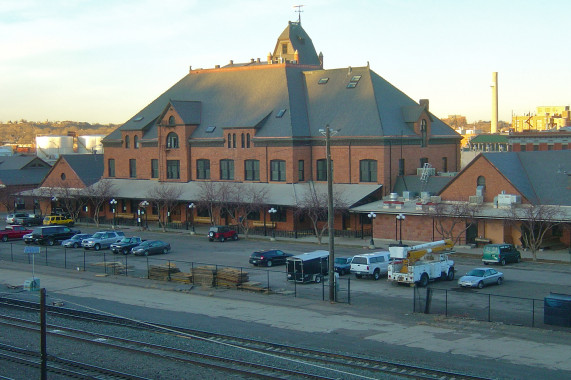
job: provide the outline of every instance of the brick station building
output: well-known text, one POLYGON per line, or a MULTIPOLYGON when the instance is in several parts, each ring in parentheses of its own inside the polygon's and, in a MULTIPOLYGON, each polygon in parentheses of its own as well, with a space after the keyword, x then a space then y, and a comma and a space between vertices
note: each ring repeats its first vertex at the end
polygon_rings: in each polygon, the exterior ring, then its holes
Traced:
MULTIPOLYGON (((265 60, 253 59, 245 63, 233 63, 208 69, 194 69, 104 139, 104 179, 113 181, 120 217, 135 218, 142 201, 148 200, 150 190, 161 183, 176 188, 178 204, 169 215, 172 222, 186 222, 191 215, 196 222, 211 222, 205 209, 187 209, 190 203, 198 204, 204 193, 204 183, 240 183, 250 193, 264 188, 268 196, 251 222, 255 225, 266 224, 267 210, 276 208, 276 228, 291 230, 308 226, 294 212, 302 197, 312 191, 324 192, 327 184, 325 139, 322 130, 328 125, 333 132, 330 141, 335 191, 341 193, 348 207, 380 199, 390 191, 399 176, 413 174, 427 162, 438 172, 457 172, 460 168, 460 146, 461 136, 431 113, 428 100, 414 101, 367 66, 324 69, 322 53, 317 54, 312 41, 299 22, 289 22, 265 60)), ((335 219, 335 229, 359 229, 368 219, 340 212, 335 219)), ((214 223, 232 223, 231 219, 216 216, 214 223)), ((156 217, 157 210, 149 210, 146 215, 156 217)))

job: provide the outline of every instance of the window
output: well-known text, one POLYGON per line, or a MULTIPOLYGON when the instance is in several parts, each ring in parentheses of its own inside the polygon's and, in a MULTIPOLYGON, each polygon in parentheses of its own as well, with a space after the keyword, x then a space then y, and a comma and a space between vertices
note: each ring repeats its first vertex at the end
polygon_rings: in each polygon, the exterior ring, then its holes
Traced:
POLYGON ((66 179, 66 174, 62 172, 60 176, 61 179, 64 180, 66 179))
POLYGON ((235 132, 232 136, 232 148, 236 148, 236 135, 235 132))
POLYGON ((286 109, 280 109, 276 115, 276 118, 282 118, 284 115, 286 111, 286 109))
POLYGON ((126 135, 125 138, 125 148, 130 148, 130 139, 128 135, 126 135))
POLYGON ((178 160, 167 160, 167 179, 179 179, 180 177, 180 161, 178 160))
POLYGON ((328 82, 329 78, 327 77, 322 77, 324 78, 320 78, 318 82, 318 84, 326 84, 328 82))
POLYGON ((428 163, 428 158, 424 157, 421 157, 420 160, 420 168, 421 168, 425 167, 423 166, 428 163))
POLYGON ((448 172, 447 161, 447 157, 442 157, 442 171, 444 172, 448 172))
POLYGON ((283 45, 282 43, 282 54, 287 54, 288 50, 288 46, 285 42, 283 45))
POLYGON ((245 136, 242 132, 241 137, 241 148, 245 148, 245 136))
POLYGON ((151 159, 151 178, 158 178, 159 176, 159 172, 158 159, 151 159))
POLYGON ((216 126, 210 126, 206 128, 205 132, 208 133, 213 133, 216 128, 216 126))
POLYGON ((526 152, 526 145, 524 144, 523 143, 520 147, 520 151, 524 152, 525 150, 526 152))
POLYGON ((179 141, 177 133, 171 132, 167 135, 166 144, 167 144, 167 148, 179 148, 179 141))
POLYGON ((398 164, 398 174, 399 176, 403 176, 405 173, 405 159, 399 159, 398 164))
POLYGON ((485 186, 485 177, 483 176, 479 176, 477 179, 477 186, 485 186))
POLYGON ((539 151, 539 145, 535 144, 533 146, 533 151, 539 151))
POLYGON ((220 179, 223 180, 233 180, 234 178, 234 162, 233 160, 223 159, 224 160, 220 160, 220 179))
POLYGON ((260 179, 259 174, 259 160, 246 160, 244 163, 245 176, 245 180, 250 181, 257 181, 260 179))
POLYGON ((111 177, 115 177, 115 159, 108 159, 108 176, 111 177))
MULTIPOLYGON (((317 180, 320 181, 326 181, 327 179, 327 160, 325 159, 319 159, 321 160, 317 160, 317 180)), ((333 173, 333 161, 331 161, 331 170, 333 173)))
POLYGON ((284 160, 272 160, 270 163, 270 173, 271 171, 270 177, 272 181, 286 181, 286 175, 285 171, 286 167, 286 164, 284 160))
POLYGON ((421 122, 420 130, 421 132, 421 147, 426 147, 427 145, 427 123, 425 119, 422 119, 421 122))
POLYGON ((134 136, 134 148, 137 149, 139 148, 139 141, 138 136, 134 136))
POLYGON ((304 181, 304 160, 299 160, 298 163, 298 180, 300 181, 304 181))
POLYGON ((358 83, 361 78, 361 75, 353 75, 349 83, 347 84, 347 88, 354 88, 356 87, 358 83))
POLYGON ((547 146, 547 150, 550 151, 552 151, 554 147, 554 146, 550 144, 550 145, 547 146))
POLYGON ((370 160, 360 160, 360 182, 377 182, 377 160, 370 160))
POLYGON ((562 144, 561 150, 567 150, 568 149, 568 145, 566 144, 562 144))
POLYGON ((250 138, 250 134, 248 133, 246 137, 246 147, 249 148, 250 148, 250 142, 251 144, 250 138))
POLYGON ((174 116, 170 116, 168 120, 168 125, 170 126, 174 126, 175 124, 175 120, 174 116))
POLYGON ((130 159, 129 162, 129 168, 130 178, 135 178, 137 177, 136 166, 136 160, 134 159, 130 159))
POLYGON ((232 146, 232 136, 229 132, 227 140, 227 148, 231 148, 232 146))
POLYGON ((278 211, 270 215, 270 220, 276 222, 286 222, 287 220, 287 209, 284 207, 275 205, 271 207, 278 211))
POLYGON ((210 161, 207 159, 201 159, 197 160, 197 179, 210 179, 210 161))

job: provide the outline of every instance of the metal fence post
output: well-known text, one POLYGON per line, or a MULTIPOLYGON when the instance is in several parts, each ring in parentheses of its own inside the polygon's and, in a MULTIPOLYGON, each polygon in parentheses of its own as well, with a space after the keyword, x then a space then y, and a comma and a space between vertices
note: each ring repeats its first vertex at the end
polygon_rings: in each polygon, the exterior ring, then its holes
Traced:
POLYGON ((534 326, 535 318, 535 299, 532 299, 532 327, 536 327, 534 326))
POLYGON ((103 252, 104 264, 104 269, 106 275, 107 273, 107 267, 106 260, 106 256, 105 252, 103 252))
POLYGON ((488 294, 488 322, 491 322, 491 294, 488 294))
POLYGON ((67 248, 64 247, 64 269, 67 269, 67 248))
POLYGON ((49 248, 45 247, 45 263, 47 267, 48 265, 48 249, 49 248))
POLYGON ((12 263, 14 261, 13 254, 13 245, 14 244, 10 243, 10 247, 11 259, 12 263))
POLYGON ((269 295, 270 287, 270 279, 269 270, 267 270, 267 283, 268 293, 269 295))
POLYGON ((351 296, 350 285, 351 279, 349 278, 347 279, 348 291, 348 304, 351 304, 351 296))
POLYGON ((83 256, 83 271, 87 270, 86 269, 86 251, 84 248, 83 253, 84 251, 83 256))
POLYGON ((150 273, 149 260, 148 256, 144 256, 146 257, 147 269, 147 279, 150 279, 150 273))
POLYGON ((168 280, 170 283, 171 279, 171 260, 168 260, 168 267, 167 271, 168 275, 168 280))
POLYGON ((128 274, 128 255, 124 255, 125 257, 125 275, 127 278, 128 274))
POLYGON ((448 308, 448 291, 446 288, 445 293, 445 315, 447 318, 448 314, 447 310, 448 308))
POLYGON ((413 313, 417 312, 416 311, 416 287, 413 287, 413 313))

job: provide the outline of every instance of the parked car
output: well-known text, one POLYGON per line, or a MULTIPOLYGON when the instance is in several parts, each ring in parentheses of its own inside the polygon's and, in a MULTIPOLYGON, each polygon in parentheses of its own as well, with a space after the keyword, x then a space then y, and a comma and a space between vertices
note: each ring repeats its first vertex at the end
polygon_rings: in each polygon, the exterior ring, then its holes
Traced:
POLYGON ((352 260, 350 269, 351 273, 355 274, 357 278, 361 278, 364 276, 369 276, 376 280, 377 280, 383 275, 387 274, 389 264, 392 260, 388 251, 379 252, 355 255, 352 260))
POLYGON ((70 227, 74 225, 74 220, 70 217, 66 215, 49 215, 44 217, 43 221, 43 225, 65 225, 70 227))
POLYGON ((292 254, 286 253, 280 250, 272 249, 274 250, 257 251, 252 253, 249 260, 249 263, 255 266, 265 266, 270 267, 274 265, 285 265, 287 258, 293 256, 292 254))
POLYGON ((30 214, 25 214, 25 216, 16 216, 14 219, 14 223, 26 226, 38 226, 43 224, 44 217, 40 215, 30 214))
POLYGON ((6 223, 9 224, 19 224, 16 222, 16 218, 21 217, 25 217, 29 215, 26 213, 8 213, 6 217, 6 223))
POLYGON ((227 239, 238 240, 238 233, 234 230, 227 226, 212 226, 209 230, 208 237, 210 242, 217 240, 223 242, 227 239))
POLYGON ((92 236, 92 234, 77 234, 75 235, 74 235, 69 239, 62 241, 62 246, 69 248, 77 248, 81 247, 82 243, 83 240, 88 238, 92 236))
POLYGON ((87 250, 91 248, 97 251, 103 248, 109 248, 112 244, 120 241, 125 236, 123 231, 101 231, 97 232, 90 237, 86 239, 82 240, 81 246, 87 250))
POLYGON ((519 251, 511 244, 486 244, 483 249, 483 255, 482 260, 485 265, 487 265, 490 263, 498 263, 504 266, 508 262, 513 262, 517 263, 521 261, 521 255, 519 251))
POLYGON ((38 227, 33 230, 31 234, 24 235, 24 241, 28 244, 32 243, 41 244, 46 244, 51 246, 62 241, 70 238, 75 235, 82 232, 78 230, 73 230, 66 226, 45 226, 41 227, 38 227))
POLYGON ((334 268, 335 272, 339 273, 339 275, 344 275, 350 273, 351 265, 353 257, 338 257, 334 259, 334 268))
POLYGON ((142 255, 146 256, 154 254, 166 254, 171 250, 170 244, 163 241, 155 240, 149 240, 143 242, 139 245, 131 249, 131 253, 135 255, 142 255))
POLYGON ((139 237, 125 237, 118 242, 111 244, 110 249, 114 254, 121 253, 125 255, 130 253, 131 249, 139 245, 145 241, 139 237))
POLYGON ((0 231, 0 240, 4 242, 7 242, 8 240, 17 239, 22 239, 24 235, 31 233, 33 231, 21 225, 8 225, 10 226, 6 226, 4 230, 0 231))
POLYGON ((464 276, 461 277, 458 281, 458 285, 461 287, 476 287, 480 289, 487 285, 495 284, 500 285, 503 283, 504 279, 503 273, 491 268, 475 268, 470 271, 464 276))

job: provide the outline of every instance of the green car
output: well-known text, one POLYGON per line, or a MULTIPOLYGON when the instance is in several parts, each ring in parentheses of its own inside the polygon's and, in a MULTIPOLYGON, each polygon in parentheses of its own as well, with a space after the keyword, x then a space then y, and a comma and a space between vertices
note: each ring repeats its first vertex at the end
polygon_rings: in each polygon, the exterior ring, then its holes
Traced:
POLYGON ((517 263, 521 261, 521 255, 519 251, 511 244, 489 244, 483 247, 483 255, 482 260, 485 265, 492 263, 498 263, 503 266, 508 262, 513 262, 517 263))

